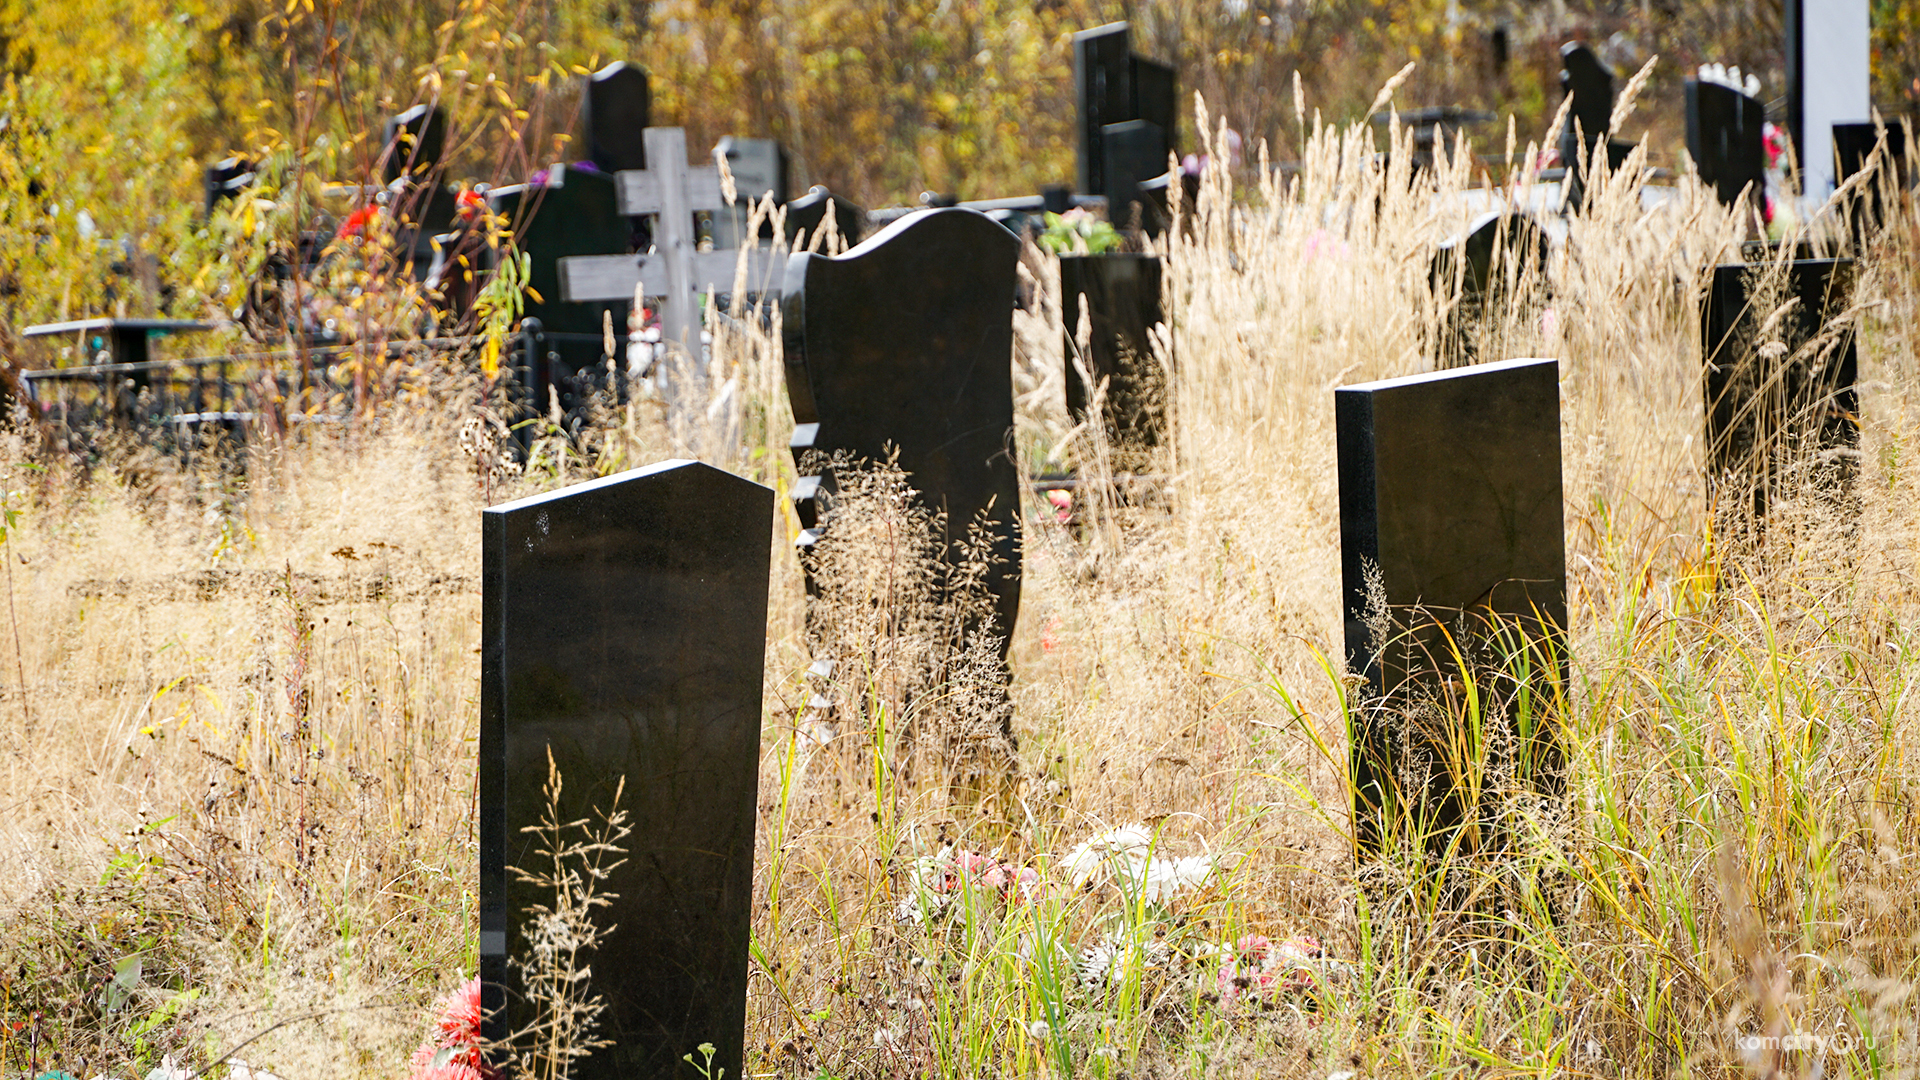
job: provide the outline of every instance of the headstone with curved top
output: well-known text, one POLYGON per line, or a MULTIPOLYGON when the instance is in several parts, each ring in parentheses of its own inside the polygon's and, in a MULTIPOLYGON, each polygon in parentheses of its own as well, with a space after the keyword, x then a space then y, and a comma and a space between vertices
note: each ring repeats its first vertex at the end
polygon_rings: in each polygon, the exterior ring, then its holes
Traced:
MULTIPOLYGON (((980 211, 951 207, 910 214, 840 256, 793 254, 786 267, 783 326, 788 388, 796 427, 791 446, 802 472, 842 451, 868 461, 884 461, 892 451, 930 510, 944 514, 947 551, 953 556, 976 519, 987 519, 996 563, 989 576, 1003 655, 1017 615, 1020 589, 1020 489, 1013 448, 1012 321, 1019 240, 980 211)), ((802 479, 798 509, 809 543, 829 524, 814 503, 814 493, 833 484, 830 467, 802 479)))

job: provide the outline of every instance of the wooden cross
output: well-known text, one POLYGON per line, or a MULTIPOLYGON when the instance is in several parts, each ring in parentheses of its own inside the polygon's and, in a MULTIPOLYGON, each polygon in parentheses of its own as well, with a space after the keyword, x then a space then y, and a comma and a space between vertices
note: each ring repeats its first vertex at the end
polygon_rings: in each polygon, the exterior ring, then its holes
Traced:
MULTIPOLYGON (((653 254, 573 257, 558 259, 561 299, 570 302, 611 302, 631 299, 644 281, 648 295, 660 296, 662 340, 679 344, 695 357, 700 358, 698 292, 710 289, 732 289, 743 253, 737 249, 698 251, 693 230, 693 214, 725 210, 718 166, 688 166, 685 134, 682 128, 647 128, 643 135, 648 168, 615 173, 620 213, 627 215, 657 215, 653 254)), ((745 250, 749 288, 767 288, 775 263, 773 250, 758 246, 745 250)), ((758 193, 742 192, 740 198, 754 198, 758 193)))

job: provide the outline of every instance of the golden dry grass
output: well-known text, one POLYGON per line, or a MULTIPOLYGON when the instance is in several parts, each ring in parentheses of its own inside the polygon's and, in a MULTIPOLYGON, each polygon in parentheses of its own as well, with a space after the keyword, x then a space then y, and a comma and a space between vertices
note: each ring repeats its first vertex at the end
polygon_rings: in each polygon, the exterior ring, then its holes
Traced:
MULTIPOLYGON (((1168 244, 1176 443, 1165 456, 1166 508, 1114 508, 1082 537, 1029 515, 1024 606, 1014 644, 1017 781, 987 796, 950 785, 936 756, 868 723, 845 723, 824 745, 801 732, 809 659, 798 565, 775 536, 748 1069, 781 1076, 1904 1075, 1915 1065, 1915 808, 1916 522, 1912 500, 1920 246, 1908 216, 1865 263, 1860 300, 1863 425, 1857 525, 1785 505, 1764 550, 1716 562, 1702 477, 1698 299, 1704 270, 1731 253, 1741 227, 1689 179, 1666 208, 1643 212, 1637 183, 1616 180, 1554 254, 1550 323, 1536 310, 1501 312, 1503 353, 1561 358, 1572 652, 1570 799, 1511 878, 1488 879, 1501 903, 1491 931, 1421 886, 1363 890, 1346 835, 1333 387, 1428 368, 1427 250, 1466 221, 1464 166, 1441 177, 1439 195, 1368 168, 1364 133, 1323 128, 1298 178, 1239 193, 1211 174, 1191 233, 1168 244), (981 892, 943 918, 901 920, 917 864, 951 842, 1061 880, 1066 851, 1099 831, 1145 822, 1160 854, 1235 853, 1207 883, 1162 904, 1106 887, 1051 891, 1025 907, 981 892), (1221 994, 1220 958, 1178 959, 1249 933, 1316 936, 1338 962, 1266 1010, 1221 994), (1126 973, 1088 991, 1059 963, 1107 940, 1126 973), (1745 1036, 1848 1035, 1849 1053, 1742 1049, 1745 1036)), ((472 968, 479 508, 493 499, 688 450, 776 486, 791 481, 780 370, 767 339, 726 335, 723 374, 677 427, 649 402, 607 417, 592 455, 540 457, 525 475, 483 475, 456 438, 461 417, 402 410, 345 432, 256 449, 241 474, 183 473, 151 454, 116 467, 36 469, 26 442, 9 443, 8 595, 19 643, 1 638, 0 871, 0 1060, 123 1077, 168 1053, 206 1064, 266 1030, 238 1055, 284 1075, 397 1075, 423 1028, 423 1006, 472 968), (111 991, 116 964, 138 955, 131 995, 111 991)), ((1020 445, 1030 467, 1067 441, 1057 304, 1019 316, 1020 445)), ((1031 253, 1027 272, 1057 292, 1055 271, 1031 253)))

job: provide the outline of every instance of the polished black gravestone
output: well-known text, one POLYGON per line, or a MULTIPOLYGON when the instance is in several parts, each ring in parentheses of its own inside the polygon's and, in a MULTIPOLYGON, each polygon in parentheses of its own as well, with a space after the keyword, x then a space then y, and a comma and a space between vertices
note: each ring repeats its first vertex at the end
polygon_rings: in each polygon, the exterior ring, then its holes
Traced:
POLYGON ((1757 207, 1763 201, 1765 188, 1764 106, 1761 102, 1727 85, 1689 79, 1684 86, 1687 146, 1702 181, 1712 186, 1722 204, 1731 206, 1746 193, 1746 198, 1757 207))
POLYGON ((441 181, 447 125, 444 111, 437 105, 420 104, 386 121, 381 166, 392 195, 387 207, 395 216, 395 257, 412 268, 413 277, 424 279, 430 274, 436 256, 436 238, 454 229, 458 212, 455 192, 441 181))
MULTIPOLYGON (((868 461, 883 461, 897 448, 899 465, 932 511, 945 514, 947 550, 954 554, 976 520, 986 516, 996 563, 988 575, 1003 653, 1017 617, 1021 581, 1020 487, 1012 451, 1013 405, 1011 374, 1012 324, 1019 240, 984 214, 966 207, 910 213, 839 257, 793 254, 786 268, 783 307, 784 360, 795 428, 791 447, 802 472, 841 451, 868 461)), ((834 485, 829 471, 801 480, 796 507, 809 533, 826 524, 811 494, 834 485)))
POLYGON ((1562 47, 1561 86, 1573 101, 1558 143, 1558 151, 1564 168, 1568 205, 1576 210, 1585 206, 1586 169, 1591 168, 1596 153, 1604 147, 1610 172, 1619 170, 1633 148, 1632 144, 1610 138, 1611 115, 1615 102, 1614 73, 1591 48, 1582 43, 1570 42, 1562 47))
POLYGON ((649 77, 643 69, 617 60, 583 79, 581 121, 587 158, 599 169, 608 173, 646 168, 644 130, 651 125, 651 95, 649 77))
MULTIPOLYGON (((1855 193, 1846 209, 1848 224, 1858 249, 1863 248, 1879 231, 1888 218, 1888 197, 1891 193, 1898 200, 1910 187, 1905 124, 1897 120, 1884 123, 1885 150, 1878 166, 1882 171, 1864 181, 1864 189, 1855 193)), ((1837 123, 1832 126, 1832 142, 1835 158, 1837 184, 1842 184, 1866 169, 1882 136, 1881 125, 1870 123, 1837 123)))
MULTIPOLYGON (((1467 819, 1461 779, 1435 764, 1424 792, 1398 791, 1403 752, 1440 757, 1438 733, 1412 719, 1461 677, 1454 647, 1495 662, 1508 677, 1521 667, 1512 657, 1530 654, 1536 674, 1565 667, 1566 583, 1557 360, 1523 359, 1339 388, 1335 396, 1347 670, 1365 677, 1363 706, 1351 750, 1355 775, 1355 830, 1362 852, 1378 852, 1385 815, 1413 806, 1432 825, 1458 825, 1467 819)), ((1545 715, 1545 687, 1535 683, 1529 710, 1504 709, 1534 717, 1534 730, 1516 733, 1517 773, 1551 787, 1562 757, 1545 715)), ((1483 677, 1476 682, 1484 698, 1516 699, 1509 682, 1483 677)))
POLYGON ((807 195, 788 204, 784 221, 786 238, 789 243, 799 240, 803 247, 811 245, 815 233, 824 225, 828 212, 833 215, 836 232, 849 248, 858 244, 864 235, 867 221, 866 211, 851 201, 831 194, 826 187, 815 185, 807 195))
POLYGON ((1812 467, 1798 477, 1834 493, 1845 493, 1856 470, 1850 450, 1858 444, 1857 349, 1851 327, 1836 327, 1826 342, 1815 340, 1850 305, 1855 263, 1845 259, 1799 259, 1780 266, 1729 264, 1715 267, 1703 304, 1702 333, 1709 491, 1721 514, 1747 512, 1761 517, 1792 477, 1795 465, 1812 467), (1766 340, 1758 336, 1774 312, 1791 300, 1793 307, 1766 340), (1784 355, 1769 346, 1785 345, 1784 355))
POLYGON ((205 211, 208 216, 212 215, 220 202, 239 197, 253 182, 255 177, 254 168, 250 160, 243 156, 232 156, 212 164, 207 168, 204 181, 204 189, 206 198, 205 211))
POLYGON ((444 112, 438 105, 420 104, 390 118, 384 127, 382 167, 385 179, 390 183, 403 177, 418 178, 430 173, 440 165, 445 149, 446 121, 444 112))
POLYGON ((632 223, 619 213, 613 175, 565 165, 551 170, 544 185, 519 185, 493 190, 488 197, 492 208, 513 230, 516 249, 529 255, 529 284, 538 297, 527 295, 523 314, 541 321, 548 355, 535 365, 536 377, 526 388, 531 394, 530 407, 543 414, 549 407, 548 386, 558 391, 562 410, 570 414, 584 405, 589 385, 601 376, 605 358, 604 332, 610 317, 617 344, 626 340, 628 304, 616 302, 563 302, 557 260, 571 256, 628 254, 631 250, 632 223))
POLYGON ((1461 367, 1478 362, 1482 336, 1488 320, 1497 316, 1503 305, 1518 302, 1530 281, 1537 296, 1545 296, 1549 241, 1539 222, 1525 212, 1494 210, 1476 217, 1465 231, 1438 244, 1429 265, 1429 285, 1437 301, 1452 303, 1440 320, 1436 359, 1439 367, 1461 367))
POLYGON ((1152 451, 1166 440, 1167 380, 1154 352, 1150 330, 1163 321, 1161 259, 1155 255, 1121 254, 1062 255, 1060 259, 1061 293, 1066 354, 1065 374, 1066 402, 1075 422, 1085 422, 1093 392, 1073 362, 1084 299, 1089 331, 1088 353, 1080 359, 1096 383, 1105 379, 1108 391, 1103 408, 1103 424, 1117 472, 1144 472, 1150 467, 1152 451))
POLYGON ((1077 182, 1081 191, 1109 199, 1109 219, 1123 225, 1128 219, 1127 204, 1139 198, 1138 183, 1163 174, 1168 153, 1176 144, 1179 107, 1175 69, 1131 53, 1128 23, 1119 22, 1076 33, 1073 38, 1075 83, 1079 125, 1077 182), (1111 134, 1126 143, 1111 156, 1106 142, 1111 134), (1120 166, 1119 171, 1110 171, 1110 160, 1120 166))
POLYGON ((591 957, 590 989, 607 1003, 598 1034, 613 1042, 572 1067, 576 1080, 662 1080, 699 1075, 681 1060, 703 1042, 714 1043, 713 1075, 742 1076, 772 501, 770 489, 694 461, 670 461, 484 510, 480 764, 481 967, 488 1039, 502 1039, 535 1019, 515 964, 530 960, 529 907, 553 901, 509 871, 542 869, 536 836, 520 831, 542 819, 550 753, 565 783, 559 821, 574 821, 608 808, 621 780, 632 827, 623 864, 599 885, 618 898, 593 917, 612 929, 591 957))

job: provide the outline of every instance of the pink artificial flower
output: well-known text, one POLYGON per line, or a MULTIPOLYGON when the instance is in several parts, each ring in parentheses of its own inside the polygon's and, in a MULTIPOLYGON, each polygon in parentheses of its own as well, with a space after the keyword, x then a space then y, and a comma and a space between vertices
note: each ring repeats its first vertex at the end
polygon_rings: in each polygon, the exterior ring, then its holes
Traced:
POLYGON ((1558 330, 1558 322, 1557 311, 1551 307, 1546 307, 1539 317, 1538 327, 1540 334, 1544 337, 1553 337, 1558 330))
POLYGON ((1054 508, 1056 523, 1067 523, 1071 520, 1073 498, 1071 492, 1063 489, 1050 489, 1046 494, 1048 501, 1054 508))
POLYGON ((1348 245, 1336 235, 1324 229, 1316 229, 1308 237, 1305 246, 1304 261, 1311 262, 1319 258, 1325 258, 1336 261, 1343 260, 1348 252, 1348 245))
POLYGON ((412 1056, 409 1080, 497 1080, 497 1073, 485 1060, 481 1050, 483 1040, 482 1027, 481 982, 476 976, 437 1003, 440 1014, 433 1030, 412 1056))

